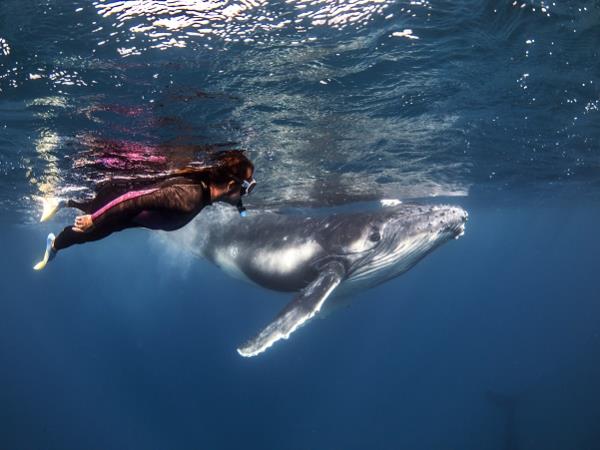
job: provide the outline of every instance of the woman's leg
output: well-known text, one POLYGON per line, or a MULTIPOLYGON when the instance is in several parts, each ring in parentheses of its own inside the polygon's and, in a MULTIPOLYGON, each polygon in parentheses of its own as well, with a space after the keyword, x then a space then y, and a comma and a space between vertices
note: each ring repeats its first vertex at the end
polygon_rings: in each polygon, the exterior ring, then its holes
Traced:
POLYGON ((95 196, 94 198, 82 200, 76 200, 70 199, 66 201, 66 207, 73 208, 77 209, 87 214, 90 214, 101 207, 102 205, 95 196))
POLYGON ((110 180, 103 183, 98 189, 94 197, 89 199, 80 200, 57 198, 47 198, 43 199, 43 209, 40 221, 45 222, 54 216, 57 211, 65 207, 75 208, 85 213, 90 214, 99 209, 123 193, 128 191, 128 183, 121 181, 114 181, 110 180))
POLYGON ((88 231, 74 231, 72 226, 66 226, 63 230, 55 239, 52 246, 54 251, 62 250, 76 244, 81 244, 100 240, 115 232, 117 232, 136 225, 131 223, 123 224, 124 223, 117 224, 115 223, 111 225, 109 223, 102 227, 94 227, 88 231))
POLYGON ((118 182, 110 180, 105 182, 99 186, 93 198, 81 200, 68 199, 66 206, 78 209, 87 214, 91 214, 110 202, 124 193, 129 191, 127 182, 118 182))
POLYGON ((55 237, 51 232, 47 237, 45 253, 43 259, 34 266, 34 270, 42 270, 47 264, 51 260, 56 256, 57 251, 67 248, 73 245, 100 240, 108 236, 114 232, 123 230, 123 229, 136 226, 137 224, 131 223, 116 223, 102 227, 96 227, 86 232, 78 231, 73 230, 72 226, 65 227, 61 233, 55 237))

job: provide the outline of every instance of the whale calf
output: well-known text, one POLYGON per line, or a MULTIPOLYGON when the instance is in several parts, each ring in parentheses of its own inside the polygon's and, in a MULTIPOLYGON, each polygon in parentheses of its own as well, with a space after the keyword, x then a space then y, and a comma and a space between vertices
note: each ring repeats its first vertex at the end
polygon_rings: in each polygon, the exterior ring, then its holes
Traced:
POLYGON ((196 254, 209 260, 229 274, 272 290, 298 292, 292 301, 283 308, 269 325, 237 349, 240 355, 250 357, 262 353, 280 339, 286 339, 298 328, 317 315, 325 304, 329 306, 344 295, 372 287, 399 276, 440 245, 463 234, 468 213, 458 206, 439 205, 395 204, 368 211, 329 213, 311 211, 310 215, 284 214, 271 211, 252 211, 246 218, 241 218, 228 207, 211 207, 203 213, 175 239, 196 254))

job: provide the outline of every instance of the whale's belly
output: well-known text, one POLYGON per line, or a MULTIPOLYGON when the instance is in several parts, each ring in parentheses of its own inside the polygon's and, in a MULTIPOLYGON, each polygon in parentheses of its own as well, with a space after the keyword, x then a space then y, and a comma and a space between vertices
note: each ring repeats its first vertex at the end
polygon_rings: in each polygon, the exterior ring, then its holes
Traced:
POLYGON ((231 276, 246 281, 271 289, 282 291, 296 291, 302 289, 316 277, 315 263, 323 254, 323 249, 314 239, 300 242, 290 243, 283 245, 268 245, 260 247, 255 247, 251 245, 244 246, 234 243, 221 246, 213 250, 213 261, 227 273, 231 276))

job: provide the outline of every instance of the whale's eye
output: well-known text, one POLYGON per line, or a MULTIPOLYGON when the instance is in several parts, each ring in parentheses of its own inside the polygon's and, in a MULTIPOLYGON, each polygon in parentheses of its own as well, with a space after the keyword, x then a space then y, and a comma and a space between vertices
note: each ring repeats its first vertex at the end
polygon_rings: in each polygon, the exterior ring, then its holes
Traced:
POLYGON ((377 231, 373 231, 369 236, 369 240, 373 242, 377 242, 380 241, 381 237, 380 233, 377 231))

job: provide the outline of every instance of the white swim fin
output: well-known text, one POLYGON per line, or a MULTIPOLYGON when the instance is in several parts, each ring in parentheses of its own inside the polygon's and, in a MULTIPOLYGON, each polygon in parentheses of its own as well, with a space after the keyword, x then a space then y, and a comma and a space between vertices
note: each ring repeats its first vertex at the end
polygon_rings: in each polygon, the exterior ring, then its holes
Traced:
POLYGON ((48 220, 53 217, 58 210, 66 206, 67 202, 65 199, 57 198, 54 197, 45 199, 42 200, 43 204, 43 210, 40 222, 44 222, 48 220))
POLYGON ((50 233, 47 238, 45 253, 43 259, 32 268, 37 271, 43 269, 49 261, 51 261, 55 256, 57 252, 53 248, 52 246, 56 236, 52 233, 50 233))

